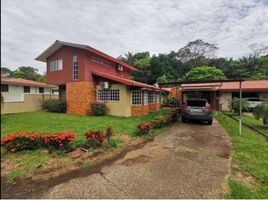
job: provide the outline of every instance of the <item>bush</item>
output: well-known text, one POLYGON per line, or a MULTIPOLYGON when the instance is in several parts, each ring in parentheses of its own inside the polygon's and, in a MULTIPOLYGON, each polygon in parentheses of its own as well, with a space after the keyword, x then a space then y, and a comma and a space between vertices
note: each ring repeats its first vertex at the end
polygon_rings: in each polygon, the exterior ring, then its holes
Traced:
POLYGON ((180 102, 175 98, 173 96, 172 98, 168 98, 164 100, 162 104, 164 105, 173 106, 178 106, 176 107, 180 106, 180 102))
POLYGON ((103 102, 95 102, 97 103, 92 103, 91 106, 92 114, 95 116, 102 116, 106 114, 107 108, 106 104, 103 102))
POLYGON ((260 119, 261 118, 263 119, 263 123, 264 125, 268 125, 268 102, 263 102, 262 104, 258 105, 253 109, 253 113, 256 119, 260 119))
POLYGON ((103 132, 99 130, 86 132, 84 136, 85 136, 86 140, 86 146, 96 148, 96 147, 105 146, 105 139, 107 139, 107 144, 111 145, 110 144, 110 139, 113 135, 114 133, 112 128, 110 127, 109 126, 106 130, 106 132, 103 132))
MULTIPOLYGON (((230 109, 234 111, 237 114, 239 114, 240 106, 240 99, 236 97, 234 98, 233 98, 229 105, 230 109)), ((248 100, 247 99, 243 99, 243 97, 241 101, 242 105, 242 110, 244 111, 248 111, 249 109, 250 104, 248 100)))
POLYGON ((33 134, 18 132, 9 135, 5 137, 1 140, 1 144, 3 148, 4 148, 10 152, 15 152, 23 150, 32 150, 37 149, 42 147, 46 147, 50 151, 53 149, 62 149, 67 150, 68 145, 71 141, 75 140, 76 134, 71 132, 67 132, 48 134, 35 133, 33 134))
POLYGON ((43 110, 45 110, 49 112, 53 112, 64 113, 66 112, 66 101, 62 99, 51 99, 53 100, 48 100, 44 101, 42 106, 43 110))
POLYGON ((72 132, 63 132, 59 133, 45 134, 41 136, 44 143, 44 146, 50 151, 56 149, 68 150, 69 144, 70 142, 75 140, 76 136, 76 134, 72 132))
POLYGON ((152 127, 151 123, 149 122, 145 122, 141 124, 140 123, 137 127, 139 136, 140 135, 143 135, 149 132, 152 127))
POLYGON ((20 132, 15 132, 17 133, 13 133, 5 137, 1 140, 1 146, 7 150, 8 151, 13 153, 18 151, 25 150, 31 150, 36 149, 42 146, 42 141, 41 137, 39 133, 31 134, 20 132))

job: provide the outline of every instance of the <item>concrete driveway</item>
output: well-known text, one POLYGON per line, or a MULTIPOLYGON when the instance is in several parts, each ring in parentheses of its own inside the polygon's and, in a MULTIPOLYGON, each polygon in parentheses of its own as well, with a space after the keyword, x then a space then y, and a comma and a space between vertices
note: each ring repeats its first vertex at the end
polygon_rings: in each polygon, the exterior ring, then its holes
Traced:
POLYGON ((228 136, 219 123, 215 119, 212 126, 202 124, 182 123, 178 123, 174 125, 167 131, 157 137, 142 148, 128 153, 122 158, 110 165, 103 167, 100 172, 81 178, 76 178, 56 186, 47 191, 43 198, 220 198, 229 170, 230 163, 231 147, 228 136))

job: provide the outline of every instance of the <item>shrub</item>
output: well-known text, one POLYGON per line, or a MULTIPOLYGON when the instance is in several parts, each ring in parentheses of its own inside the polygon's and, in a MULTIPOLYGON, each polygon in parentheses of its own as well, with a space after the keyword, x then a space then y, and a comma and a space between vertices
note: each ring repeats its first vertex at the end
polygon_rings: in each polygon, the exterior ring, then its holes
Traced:
POLYGON ((139 136, 140 135, 143 135, 148 133, 152 127, 152 126, 150 122, 145 122, 141 124, 140 123, 137 127, 139 136))
POLYGON ((76 136, 76 134, 72 132, 63 132, 59 133, 45 134, 41 136, 45 146, 50 151, 54 149, 57 149, 68 150, 70 142, 75 140, 76 136))
POLYGON ((157 118, 159 119, 154 119, 150 121, 152 129, 153 128, 154 129, 158 128, 162 128, 162 127, 166 126, 167 123, 165 118, 157 118))
POLYGON ((253 113, 256 119, 260 119, 261 118, 263 119, 263 123, 264 125, 268 125, 268 102, 263 102, 262 104, 258 105, 253 109, 253 113))
POLYGON ((23 150, 31 150, 36 149, 42 146, 42 140, 40 136, 40 133, 31 134, 20 132, 16 132, 4 137, 1 141, 1 146, 10 152, 15 152, 23 150))
POLYGON ((89 147, 93 147, 94 148, 102 146, 104 146, 104 140, 106 137, 106 133, 99 130, 95 131, 92 131, 86 132, 84 136, 85 136, 86 142, 88 146, 89 144, 89 147))
POLYGON ((180 103, 176 98, 172 97, 173 98, 168 98, 163 101, 163 105, 174 106, 180 106, 180 103))
POLYGON ((48 100, 44 101, 42 106, 43 110, 45 110, 49 112, 53 112, 64 113, 66 112, 66 101, 62 99, 51 99, 53 100, 48 100))
MULTIPOLYGON (((239 114, 240 106, 240 99, 236 97, 234 98, 233 98, 229 105, 230 109, 234 111, 237 114, 239 114)), ((242 106, 242 110, 244 111, 248 111, 249 109, 250 104, 248 100, 247 99, 243 99, 241 100, 242 106)))
POLYGON ((106 104, 103 102, 94 102, 96 103, 92 103, 91 106, 92 114, 96 116, 102 116, 106 114, 107 108, 106 104))
POLYGON ((106 136, 108 144, 110 144, 110 139, 113 134, 114 134, 112 127, 108 127, 106 130, 106 136))

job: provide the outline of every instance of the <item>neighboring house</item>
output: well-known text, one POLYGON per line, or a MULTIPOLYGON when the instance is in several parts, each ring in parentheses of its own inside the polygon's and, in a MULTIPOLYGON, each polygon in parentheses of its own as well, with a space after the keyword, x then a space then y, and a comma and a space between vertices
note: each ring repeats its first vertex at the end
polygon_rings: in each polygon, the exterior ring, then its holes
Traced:
POLYGON ((18 78, 10 78, 1 76, 1 93, 3 96, 4 101, 1 105, 1 114, 11 113, 28 112, 33 111, 37 111, 42 109, 42 102, 47 99, 58 98, 58 93, 53 90, 58 88, 55 86, 50 86, 45 83, 39 82, 18 78))
MULTIPOLYGON (((225 110, 225 111, 229 110, 229 105, 231 100, 235 97, 239 97, 239 81, 227 82, 220 82, 195 83, 188 83, 182 84, 177 88, 173 88, 170 95, 176 98, 180 101, 183 102, 190 98, 203 98, 207 99, 210 104, 211 104, 213 109, 220 110, 225 110)), ((249 80, 245 81, 242 81, 242 98, 258 98, 263 101, 268 101, 268 80, 249 80)))
POLYGON ((138 70, 130 65, 106 54, 89 46, 59 41, 56 41, 35 59, 46 63, 47 67, 47 78, 48 84, 59 85, 59 98, 66 98, 67 104, 67 113, 86 115, 91 114, 91 110, 90 105, 96 101, 107 102, 108 114, 119 116, 136 116, 145 115, 152 111, 160 110, 160 92, 166 92, 154 86, 134 81, 130 79, 130 73, 138 70))

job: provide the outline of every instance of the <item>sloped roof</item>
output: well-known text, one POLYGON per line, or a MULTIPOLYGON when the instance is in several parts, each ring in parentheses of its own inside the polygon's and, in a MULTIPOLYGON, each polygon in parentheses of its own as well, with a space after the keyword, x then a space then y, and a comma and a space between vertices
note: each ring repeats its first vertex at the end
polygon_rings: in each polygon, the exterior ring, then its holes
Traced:
POLYGON ((43 52, 36 58, 35 58, 36 60, 46 62, 47 58, 63 46, 68 46, 86 50, 96 54, 105 58, 121 65, 129 69, 135 71, 139 71, 136 68, 120 60, 113 57, 98 50, 94 48, 87 45, 72 43, 57 40, 43 52))
POLYGON ((18 85, 33 86, 44 87, 51 88, 55 88, 58 86, 52 85, 47 85, 46 83, 34 81, 20 78, 10 78, 1 76, 1 85, 2 83, 18 85))
MULTIPOLYGON (((229 82, 217 82, 197 83, 191 83, 187 84, 187 83, 181 85, 182 90, 187 89, 197 90, 200 89, 209 89, 227 91, 235 91, 239 90, 239 81, 233 81, 229 82)), ((255 91, 268 91, 268 80, 245 80, 247 81, 242 81, 242 90, 255 91)))
POLYGON ((132 79, 127 79, 112 75, 96 71, 92 71, 92 74, 97 76, 105 78, 111 80, 130 86, 137 86, 143 88, 162 91, 169 92, 168 90, 163 89, 150 85, 146 84, 131 80, 132 79))

